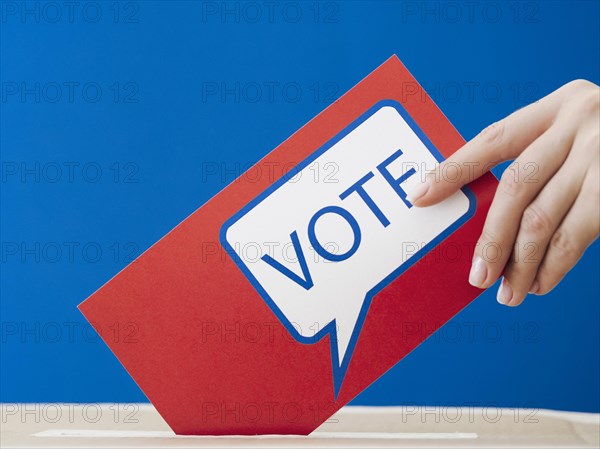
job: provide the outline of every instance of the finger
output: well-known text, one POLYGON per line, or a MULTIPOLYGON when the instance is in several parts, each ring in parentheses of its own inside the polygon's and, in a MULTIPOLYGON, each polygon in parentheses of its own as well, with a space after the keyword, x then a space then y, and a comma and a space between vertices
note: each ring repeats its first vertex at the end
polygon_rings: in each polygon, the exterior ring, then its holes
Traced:
POLYGON ((600 200, 599 183, 600 171, 598 167, 598 159, 587 172, 580 192, 572 207, 569 211, 553 236, 539 270, 535 281, 539 286, 535 294, 544 294, 552 290, 581 257, 586 249, 597 237, 600 230, 600 200))
POLYGON ((528 147, 523 153, 503 174, 486 219, 482 233, 476 246, 469 281, 473 285, 480 288, 486 288, 492 285, 501 275, 512 253, 515 240, 524 211, 563 163, 571 147, 573 133, 557 127, 552 127, 528 147))
POLYGON ((533 283, 551 238, 576 199, 582 184, 582 178, 576 174, 585 172, 586 167, 582 166, 581 159, 574 157, 572 153, 565 163, 544 187, 532 203, 527 206, 523 213, 512 254, 504 271, 504 280, 498 292, 497 298, 499 303, 511 306, 517 306, 523 301, 529 291, 533 289, 533 283))
POLYGON ((502 120, 489 126, 445 161, 438 165, 434 171, 426 176, 423 180, 408 193, 407 199, 414 205, 420 207, 431 205, 445 199, 464 185, 476 179, 499 163, 516 157, 537 138, 548 129, 552 122, 559 106, 556 96, 552 94, 541 100, 515 112, 502 120))

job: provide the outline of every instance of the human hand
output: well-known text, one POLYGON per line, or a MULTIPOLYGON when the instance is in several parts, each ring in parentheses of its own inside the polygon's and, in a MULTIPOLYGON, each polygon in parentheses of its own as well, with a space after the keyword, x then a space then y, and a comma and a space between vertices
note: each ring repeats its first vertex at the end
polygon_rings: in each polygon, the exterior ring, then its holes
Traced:
POLYGON ((552 290, 581 257, 585 250, 598 236, 600 229, 600 88, 592 82, 577 80, 565 85, 537 102, 517 111, 504 119, 488 127, 425 177, 424 181, 409 192, 407 199, 415 206, 424 207, 440 202, 502 161, 515 159, 503 174, 475 249, 469 282, 478 288, 489 288, 502 274, 504 278, 498 291, 497 298, 500 303, 511 306, 520 305, 528 292, 540 295, 552 290), (491 257, 484 248, 496 248, 498 252, 491 257))

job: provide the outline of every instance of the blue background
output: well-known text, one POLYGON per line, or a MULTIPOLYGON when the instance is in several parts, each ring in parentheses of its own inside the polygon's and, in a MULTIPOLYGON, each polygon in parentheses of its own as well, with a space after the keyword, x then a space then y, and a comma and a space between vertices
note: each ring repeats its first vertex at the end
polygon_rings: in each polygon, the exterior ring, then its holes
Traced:
MULTIPOLYGON (((96 402, 145 401, 145 397, 105 345, 94 338, 75 306, 85 298, 219 190, 392 55, 396 52, 466 139, 473 137, 481 128, 577 77, 599 82, 599 2, 482 2, 471 12, 464 3, 428 2, 426 16, 421 2, 281 2, 271 17, 265 3, 226 3, 233 12, 223 16, 221 2, 82 2, 71 18, 65 6, 57 20, 57 10, 37 1, 23 3, 36 13, 21 15, 22 2, 2 2, 1 39, 2 264, 1 306, 2 334, 0 401, 96 402), (224 87, 233 90, 238 82, 240 93, 221 96, 224 87), (227 168, 222 177, 210 174, 215 167, 227 168), (71 98, 65 83, 75 87, 71 98), (267 85, 273 86, 273 97, 268 96, 267 85), (219 94, 206 93, 216 85, 219 94), (99 87, 102 97, 93 101, 99 87)), ((492 288, 356 399, 352 404, 464 404, 538 407, 599 412, 599 245, 597 241, 563 283, 548 296, 530 298, 517 310, 498 305, 492 288)))

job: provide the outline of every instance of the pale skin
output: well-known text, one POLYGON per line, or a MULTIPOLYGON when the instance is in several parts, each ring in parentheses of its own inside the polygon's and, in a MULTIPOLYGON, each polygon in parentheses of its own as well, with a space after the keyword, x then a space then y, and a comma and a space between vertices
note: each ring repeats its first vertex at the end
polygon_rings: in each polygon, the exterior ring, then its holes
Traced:
POLYGON ((503 276, 497 295, 498 303, 514 307, 522 303, 528 293, 542 295, 551 291, 575 265, 589 245, 595 241, 600 231, 600 87, 588 81, 576 80, 565 85, 538 101, 491 125, 442 163, 408 194, 408 200, 416 207, 426 207, 440 202, 502 161, 515 160, 503 174, 475 249, 469 280, 473 286, 486 289, 503 276))

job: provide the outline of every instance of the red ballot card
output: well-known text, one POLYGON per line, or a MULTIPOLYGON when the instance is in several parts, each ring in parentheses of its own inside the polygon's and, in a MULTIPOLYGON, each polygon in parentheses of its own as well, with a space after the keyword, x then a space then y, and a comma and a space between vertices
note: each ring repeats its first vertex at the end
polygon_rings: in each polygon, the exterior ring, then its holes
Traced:
POLYGON ((429 170, 464 144, 462 138, 395 55, 186 219, 78 307, 97 330, 118 323, 135 323, 136 339, 104 340, 175 432, 179 434, 308 434, 361 392, 482 292, 467 283, 473 250, 496 187, 496 179, 489 173, 439 204, 425 208, 413 207, 405 195, 429 170))

